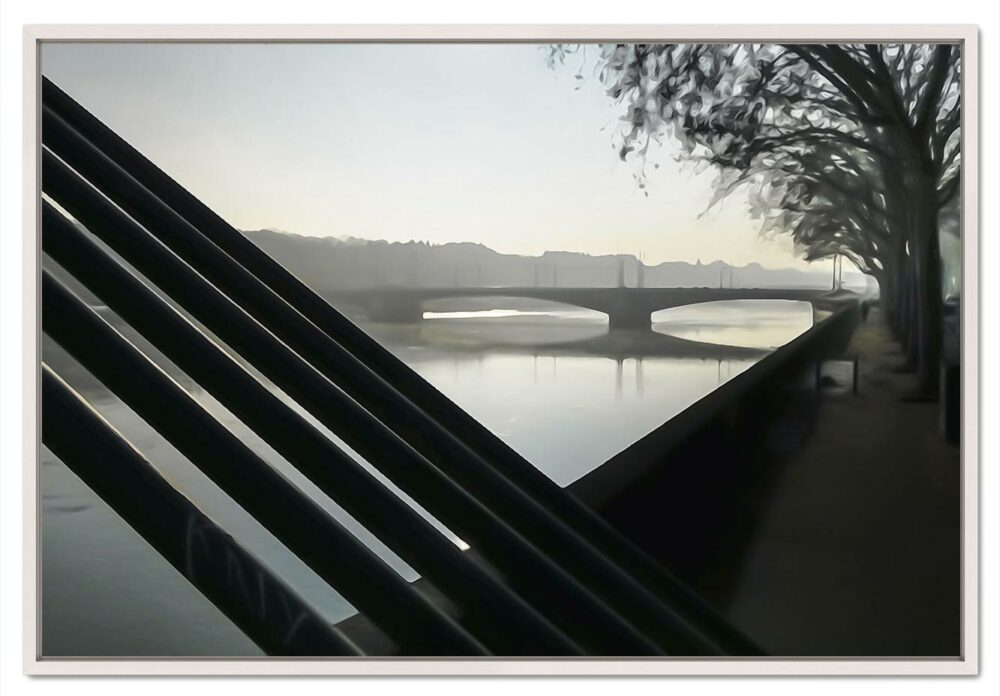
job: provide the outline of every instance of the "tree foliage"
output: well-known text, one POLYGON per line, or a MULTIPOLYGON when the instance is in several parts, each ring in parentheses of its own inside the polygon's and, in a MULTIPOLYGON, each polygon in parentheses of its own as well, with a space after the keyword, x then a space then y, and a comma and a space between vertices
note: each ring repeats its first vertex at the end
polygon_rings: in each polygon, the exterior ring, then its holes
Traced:
POLYGON ((620 44, 580 47, 554 46, 549 58, 555 62, 581 51, 597 51, 596 70, 610 97, 625 106, 617 138, 621 159, 644 158, 650 147, 664 136, 677 139, 686 158, 717 168, 715 201, 739 188, 747 189, 752 210, 766 231, 790 234, 808 259, 844 254, 861 270, 878 278, 885 296, 894 296, 908 273, 923 316, 920 326, 926 343, 937 328, 931 313, 939 311, 940 280, 937 223, 941 211, 954 204, 961 183, 961 77, 959 48, 948 44, 620 44))

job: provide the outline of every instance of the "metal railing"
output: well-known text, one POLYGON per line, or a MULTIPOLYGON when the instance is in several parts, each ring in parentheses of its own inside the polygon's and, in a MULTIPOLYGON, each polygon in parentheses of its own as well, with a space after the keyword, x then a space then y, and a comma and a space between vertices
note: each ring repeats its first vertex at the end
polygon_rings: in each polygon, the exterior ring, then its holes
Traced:
POLYGON ((408 654, 593 655, 754 655, 760 651, 702 600, 493 435, 191 195, 49 81, 43 78, 43 193, 58 206, 43 204, 43 250, 431 583, 452 605, 447 612, 426 599, 193 401, 178 385, 52 276, 43 279, 43 329, 164 436, 408 654), (286 404, 116 258, 116 254, 340 438, 415 501, 474 548, 475 555, 461 552, 450 540, 286 404))
POLYGON ((80 396, 47 367, 42 368, 42 426, 47 447, 215 605, 267 653, 277 655, 359 655, 359 650, 341 633, 322 619, 307 603, 171 485, 80 396), (218 562, 220 557, 227 559, 225 565, 218 562))

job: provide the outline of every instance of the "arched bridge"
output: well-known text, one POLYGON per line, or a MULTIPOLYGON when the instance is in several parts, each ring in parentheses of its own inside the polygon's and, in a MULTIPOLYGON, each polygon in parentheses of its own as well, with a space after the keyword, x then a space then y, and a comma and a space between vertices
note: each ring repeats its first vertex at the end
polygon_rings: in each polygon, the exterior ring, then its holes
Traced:
POLYGON ((831 299, 829 291, 810 289, 679 288, 567 287, 464 287, 422 288, 381 287, 375 288, 328 292, 325 296, 336 304, 343 303, 353 305, 366 312, 370 319, 378 322, 413 323, 422 320, 425 302, 451 298, 496 297, 516 297, 551 301, 598 311, 608 315, 610 329, 650 329, 652 313, 659 310, 700 303, 733 300, 796 300, 822 304, 825 298, 831 299))

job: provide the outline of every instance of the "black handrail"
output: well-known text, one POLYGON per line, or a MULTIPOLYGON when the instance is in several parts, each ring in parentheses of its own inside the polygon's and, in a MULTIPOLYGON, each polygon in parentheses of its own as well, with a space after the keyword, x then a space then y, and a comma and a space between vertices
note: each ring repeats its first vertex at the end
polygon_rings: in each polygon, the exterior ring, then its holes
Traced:
MULTIPOLYGON (((522 595, 531 598, 534 606, 557 625, 566 629, 579 644, 596 654, 660 654, 660 650, 589 591, 425 459, 296 354, 109 201, 97 195, 90 185, 47 151, 43 153, 43 189, 50 196, 150 280, 334 432, 422 506, 490 560, 522 595)), ((686 638, 679 631, 671 637, 676 641, 686 638)), ((683 650, 695 649, 684 643, 683 650)))
MULTIPOLYGON (((447 516, 471 494, 534 545, 515 544, 492 556, 493 563, 513 560, 513 553, 539 567, 556 563, 567 572, 553 575, 562 587, 554 593, 559 602, 576 602, 594 616, 604 615, 607 629, 594 636, 603 646, 641 653, 650 649, 640 632, 669 654, 719 654, 722 650, 643 587, 488 464, 300 314, 131 177, 48 108, 43 109, 43 142, 137 221, 303 357, 372 413, 353 411, 351 401, 336 413, 335 431, 436 516, 457 531, 478 521, 493 524, 490 516, 447 516), (434 468, 413 447, 432 451, 434 468), (418 477, 410 463, 423 469, 418 477), (613 612, 592 597, 596 594, 613 612)), ((86 217, 98 204, 92 194, 81 193, 76 176, 47 152, 43 156, 43 188, 88 227, 86 217)), ((551 605, 551 616, 581 627, 578 618, 551 605)), ((318 418, 333 417, 328 404, 317 404, 309 410, 318 418)), ((263 352, 257 339, 237 349, 249 359, 245 351, 263 352)), ((165 291, 178 281, 173 273, 156 281, 165 291)), ((478 539, 487 553, 486 543, 498 541, 495 524, 492 532, 478 539)), ((187 310, 196 313, 204 304, 197 300, 187 310)), ((480 509, 468 501, 470 515, 480 509)), ((458 533, 474 536, 475 530, 458 533)), ((263 358, 275 356, 270 349, 263 358)), ((276 367, 287 368, 286 360, 276 367)))
POLYGON ((764 652, 717 613, 708 603, 647 556, 630 541, 545 476, 540 471, 334 308, 190 193, 51 82, 43 77, 43 101, 126 171, 327 334, 436 421, 447 424, 471 448, 604 554, 707 634, 730 655, 758 655, 764 652))
POLYGON ((508 655, 579 655, 581 650, 516 595, 460 551, 458 547, 262 384, 210 339, 46 202, 43 207, 43 250, 212 395, 399 556, 443 591, 461 610, 464 622, 494 653, 508 655))
POLYGON ((298 594, 170 484, 162 475, 49 367, 42 364, 42 441, 58 458, 266 654, 282 656, 356 656, 362 653, 352 642, 324 619, 298 594))
POLYGON ((42 270, 43 330, 173 445, 305 563, 402 647, 404 655, 486 655, 484 647, 416 590, 321 508, 220 424, 181 387, 47 271, 42 270))

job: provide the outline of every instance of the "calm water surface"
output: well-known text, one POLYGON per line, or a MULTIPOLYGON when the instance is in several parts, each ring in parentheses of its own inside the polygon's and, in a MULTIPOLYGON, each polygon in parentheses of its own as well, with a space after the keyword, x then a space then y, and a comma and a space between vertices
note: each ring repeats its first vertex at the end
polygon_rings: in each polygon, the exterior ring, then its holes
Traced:
MULTIPOLYGON (((563 487, 573 482, 758 360, 752 352, 701 358, 687 343, 683 357, 674 356, 672 338, 767 350, 783 345, 813 324, 809 304, 785 302, 711 303, 655 313, 654 334, 637 340, 638 351, 605 343, 607 328, 603 315, 551 306, 428 312, 422 324, 409 326, 368 325, 364 328, 563 487)), ((42 524, 43 654, 51 655, 254 655, 259 651, 48 451, 42 450, 42 524)), ((333 622, 355 613, 352 607, 310 571, 137 416, 94 381, 53 343, 45 342, 44 358, 199 506, 290 582, 333 622)), ((382 556, 408 580, 418 575, 305 479, 211 397, 132 334, 128 334, 230 429, 382 556)), ((448 531, 455 544, 464 544, 448 531)))

